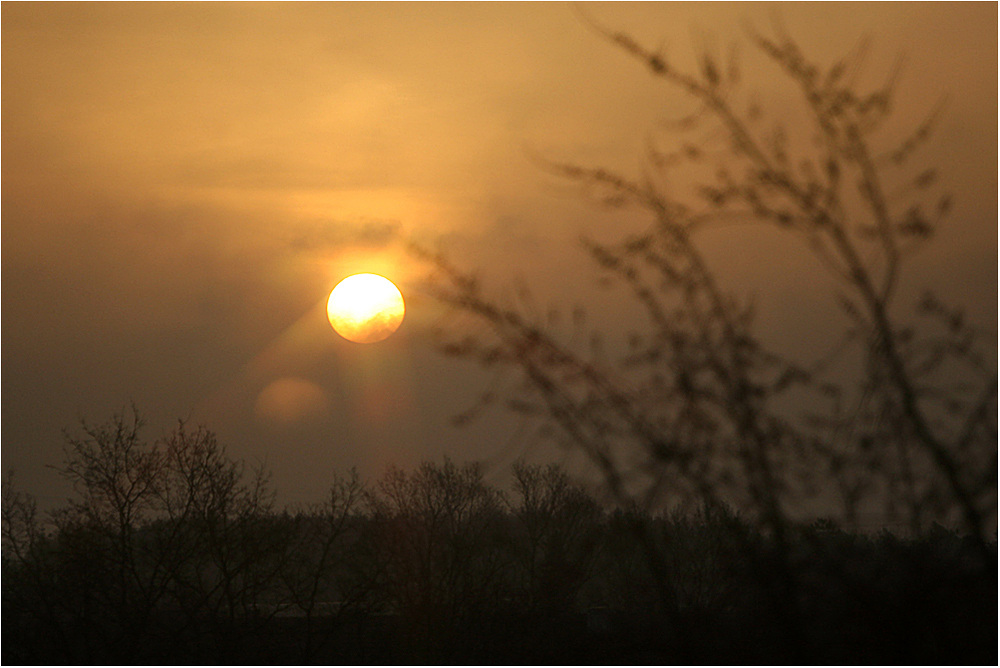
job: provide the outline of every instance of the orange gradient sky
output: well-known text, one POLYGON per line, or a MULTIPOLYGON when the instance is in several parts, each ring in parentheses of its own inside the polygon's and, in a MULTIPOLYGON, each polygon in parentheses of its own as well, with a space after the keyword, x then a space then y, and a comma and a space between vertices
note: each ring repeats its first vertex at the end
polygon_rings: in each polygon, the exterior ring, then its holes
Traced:
MULTIPOLYGON (((460 430, 448 421, 484 390, 489 378, 432 352, 429 331, 441 323, 442 311, 418 291, 425 271, 401 249, 401 237, 441 245, 462 266, 478 267, 502 295, 519 276, 553 304, 587 301, 598 319, 619 323, 615 303, 592 297, 596 280, 576 242, 581 232, 603 237, 644 226, 643 217, 599 209, 540 167, 535 155, 638 173, 650 129, 684 105, 582 22, 579 8, 562 3, 3 3, 2 14, 3 469, 45 500, 67 493, 47 464, 59 462, 63 431, 83 416, 98 422, 133 400, 148 417, 153 438, 182 417, 215 429, 233 455, 266 462, 285 501, 318 500, 333 471, 356 465, 369 476, 390 462, 407 467, 429 458, 481 459, 498 469, 518 455, 563 458, 523 439, 519 422, 500 413, 460 430), (360 271, 386 275, 402 289, 408 312, 400 331, 376 346, 355 347, 331 332, 324 313, 326 296, 341 278, 360 271)), ((995 3, 637 3, 584 3, 582 12, 665 52, 681 66, 692 64, 699 49, 741 43, 747 85, 778 109, 787 93, 744 37, 747 22, 766 32, 776 16, 811 58, 826 64, 870 37, 869 71, 877 78, 904 56, 896 114, 914 125, 946 94, 945 114, 925 155, 954 196, 955 212, 913 269, 915 285, 932 284, 990 329, 997 326, 997 7, 995 3)), ((827 304, 800 255, 777 242, 721 237, 712 242, 724 277, 759 293, 762 325, 779 344, 820 337, 827 304)))

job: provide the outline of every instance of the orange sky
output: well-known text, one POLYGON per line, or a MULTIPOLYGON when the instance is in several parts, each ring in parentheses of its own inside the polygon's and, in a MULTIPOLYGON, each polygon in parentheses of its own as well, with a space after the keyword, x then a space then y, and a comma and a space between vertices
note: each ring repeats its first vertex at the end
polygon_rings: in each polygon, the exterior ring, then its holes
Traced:
MULTIPOLYGON (((539 168, 532 154, 637 172, 651 127, 682 106, 634 62, 594 35, 571 5, 534 3, 439 4, 327 3, 3 3, 2 10, 3 467, 44 497, 63 493, 47 464, 59 461, 62 430, 81 416, 100 421, 132 399, 149 415, 153 437, 181 416, 216 429, 235 455, 263 459, 275 470, 277 486, 287 500, 318 500, 331 472, 356 464, 369 474, 390 461, 406 466, 445 454, 503 464, 523 452, 516 423, 499 414, 460 432, 447 422, 484 388, 484 378, 430 352, 427 331, 441 313, 415 290, 424 273, 393 242, 398 234, 438 243, 503 287, 520 274, 555 304, 591 298, 589 266, 574 241, 580 234, 640 229, 643 218, 598 210, 539 168), (336 338, 322 314, 327 294, 342 277, 357 271, 381 272, 400 284, 410 308, 402 330, 378 347, 360 349, 336 338)), ((870 36, 870 71, 879 74, 905 55, 897 114, 915 123, 947 93, 946 113, 926 154, 956 198, 956 212, 914 270, 914 283, 937 285, 989 328, 996 328, 997 194, 997 8, 995 3, 641 4, 585 3, 584 12, 665 52, 679 64, 693 63, 696 50, 741 40, 748 84, 780 107, 780 81, 740 35, 746 21, 766 31, 775 13, 812 58, 826 64, 870 36)), ((776 245, 718 239, 719 271, 761 293, 762 324, 783 343, 809 339, 823 323, 817 288, 794 255, 775 264, 776 245)))

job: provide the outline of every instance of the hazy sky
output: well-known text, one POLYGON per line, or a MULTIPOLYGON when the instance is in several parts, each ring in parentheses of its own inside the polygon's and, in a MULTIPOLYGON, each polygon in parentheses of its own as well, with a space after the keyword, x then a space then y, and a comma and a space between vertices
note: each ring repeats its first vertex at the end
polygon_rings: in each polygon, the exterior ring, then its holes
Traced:
MULTIPOLYGON (((2 448, 4 473, 15 469, 19 483, 49 502, 67 492, 47 465, 61 461, 62 435, 82 416, 98 422, 135 400, 156 438, 179 417, 208 425, 236 456, 267 462, 284 501, 319 500, 332 472, 356 465, 369 476, 391 462, 407 467, 427 458, 483 459, 498 471, 517 455, 562 458, 524 440, 517 421, 500 414, 460 430, 448 422, 484 389, 489 379, 431 351, 428 332, 442 312, 416 290, 427 272, 399 249, 399 235, 443 244, 461 265, 478 266, 502 295, 518 275, 554 304, 585 302, 617 328, 611 312, 592 299, 594 277, 575 241, 582 232, 608 237, 644 226, 643 217, 599 210, 540 168, 532 154, 637 172, 651 128, 682 106, 633 61, 597 36, 568 4, 294 3, 4 3, 2 7, 2 448), (408 316, 395 336, 367 347, 342 341, 329 327, 322 307, 339 279, 362 270, 384 274, 398 284, 407 300, 408 316)), ((945 113, 925 156, 955 196, 955 213, 908 277, 914 284, 933 284, 993 330, 997 320, 997 7, 995 3, 834 3, 763 5, 755 3, 586 3, 584 12, 665 52, 683 66, 700 50, 740 42, 749 85, 780 105, 779 75, 753 52, 742 29, 747 21, 766 32, 776 15, 812 58, 826 65, 870 36, 870 71, 877 76, 904 55, 897 114, 914 125, 946 95, 945 113)), ((774 337, 795 342, 819 335, 822 298, 797 253, 735 239, 718 239, 720 272, 759 293, 762 324, 774 337)))

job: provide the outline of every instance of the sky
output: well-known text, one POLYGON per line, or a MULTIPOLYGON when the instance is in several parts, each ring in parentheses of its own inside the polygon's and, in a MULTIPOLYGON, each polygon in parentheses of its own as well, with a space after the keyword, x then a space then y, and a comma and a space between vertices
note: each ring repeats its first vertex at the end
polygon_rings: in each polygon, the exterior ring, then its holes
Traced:
MULTIPOLYGON (((536 156, 639 173, 651 129, 686 107, 636 63, 588 28, 580 13, 663 51, 680 66, 692 66, 698 50, 739 44, 748 85, 780 108, 780 76, 752 50, 745 26, 763 30, 779 21, 811 58, 827 65, 869 37, 869 69, 877 78, 902 57, 897 114, 914 126, 944 98, 944 113, 925 155, 955 199, 955 212, 911 272, 912 285, 933 285, 992 332, 997 323, 997 8, 995 3, 582 3, 368 3, 3 3, 2 9, 2 467, 46 505, 70 492, 50 465, 61 463, 64 436, 84 418, 98 424, 133 401, 148 421, 147 436, 156 439, 180 419, 210 427, 233 455, 271 468, 282 503, 320 501, 333 473, 355 466, 370 478, 391 464, 407 468, 427 459, 481 460, 495 477, 516 457, 569 462, 573 455, 534 439, 517 419, 499 412, 460 428, 451 421, 488 387, 491 377, 433 351, 431 330, 447 322, 444 310, 420 290, 428 270, 403 250, 402 238, 444 249, 460 266, 476 268, 501 299, 525 281, 545 304, 587 303, 598 323, 622 327, 614 301, 595 297, 596 274, 576 241, 582 233, 610 239, 648 224, 636 213, 604 210, 542 168, 536 156), (379 344, 354 344, 337 337, 325 319, 325 299, 341 278, 357 272, 378 272, 397 283, 408 312, 400 330, 379 344)), ((720 275, 758 295, 762 326, 781 346, 821 339, 827 303, 802 251, 736 237, 713 241, 720 275)))

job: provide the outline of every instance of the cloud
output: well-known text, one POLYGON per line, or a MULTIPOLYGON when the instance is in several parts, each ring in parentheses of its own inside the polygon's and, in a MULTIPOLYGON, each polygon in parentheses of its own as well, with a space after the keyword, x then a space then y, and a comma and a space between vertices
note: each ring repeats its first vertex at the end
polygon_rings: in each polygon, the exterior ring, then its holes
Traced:
POLYGON ((386 246, 399 238, 402 226, 399 220, 391 219, 373 219, 361 218, 353 221, 341 220, 320 221, 300 224, 288 243, 288 247, 294 251, 320 251, 341 248, 345 246, 361 246, 378 248, 386 246))

